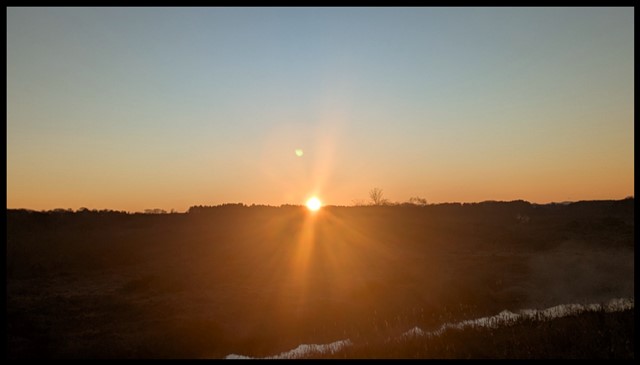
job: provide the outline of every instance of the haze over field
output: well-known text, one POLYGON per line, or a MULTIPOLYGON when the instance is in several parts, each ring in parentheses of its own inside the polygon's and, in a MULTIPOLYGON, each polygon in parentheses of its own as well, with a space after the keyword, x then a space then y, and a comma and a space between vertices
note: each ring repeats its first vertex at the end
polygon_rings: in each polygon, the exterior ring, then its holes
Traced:
POLYGON ((7 207, 37 209, 70 208, 111 209, 139 211, 149 208, 184 211, 193 205, 238 202, 264 204, 302 204, 315 194, 326 204, 351 205, 354 199, 366 200, 368 190, 377 185, 391 201, 404 201, 418 195, 432 203, 522 199, 538 203, 572 200, 620 199, 633 194, 634 8, 23 8, 9 7, 7 13, 7 207))

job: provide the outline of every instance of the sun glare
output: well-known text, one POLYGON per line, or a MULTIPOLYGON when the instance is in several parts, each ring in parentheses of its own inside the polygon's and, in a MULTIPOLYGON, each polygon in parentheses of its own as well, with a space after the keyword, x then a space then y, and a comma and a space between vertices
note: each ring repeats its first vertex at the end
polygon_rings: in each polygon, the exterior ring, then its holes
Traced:
POLYGON ((312 211, 317 211, 321 208, 322 204, 320 200, 316 197, 311 197, 306 203, 307 208, 312 211))

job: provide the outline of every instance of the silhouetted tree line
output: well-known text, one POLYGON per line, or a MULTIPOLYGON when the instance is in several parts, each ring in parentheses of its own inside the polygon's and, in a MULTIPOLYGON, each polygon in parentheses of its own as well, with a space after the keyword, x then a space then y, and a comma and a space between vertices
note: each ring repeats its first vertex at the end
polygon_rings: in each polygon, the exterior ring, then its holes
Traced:
POLYGON ((225 203, 218 205, 200 205, 192 206, 188 209, 187 213, 191 214, 195 214, 218 211, 224 210, 225 211, 233 211, 244 210, 250 208, 257 209, 287 209, 294 208, 299 209, 301 205, 284 204, 279 207, 275 206, 260 204, 254 204, 248 205, 241 203, 225 203))
POLYGON ((219 205, 200 205, 192 206, 188 209, 187 213, 192 214, 197 214, 213 210, 224 209, 243 209, 248 207, 242 203, 226 203, 219 205))
POLYGON ((122 215, 135 214, 125 211, 116 210, 108 209, 104 209, 100 210, 81 207, 75 211, 72 209, 57 208, 49 210, 41 211, 34 210, 28 209, 7 209, 7 211, 11 211, 14 214, 37 214, 41 215, 46 214, 70 215, 77 214, 87 214, 110 215, 122 215))

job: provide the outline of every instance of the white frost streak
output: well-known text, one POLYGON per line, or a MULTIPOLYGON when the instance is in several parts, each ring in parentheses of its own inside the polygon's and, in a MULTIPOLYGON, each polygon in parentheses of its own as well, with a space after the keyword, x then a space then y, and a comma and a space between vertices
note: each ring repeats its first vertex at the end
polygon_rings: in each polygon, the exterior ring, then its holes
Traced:
POLYGON ((608 313, 622 311, 634 308, 634 299, 621 299, 613 299, 604 304, 573 304, 559 305, 542 310, 530 309, 520 310, 518 314, 506 310, 494 316, 486 317, 454 323, 446 323, 436 330, 428 332, 416 327, 404 333, 401 337, 426 336, 431 337, 440 335, 448 329, 458 329, 484 327, 487 328, 497 328, 501 326, 512 324, 519 320, 525 320, 546 321, 558 318, 579 314, 585 312, 603 310, 608 313))
MULTIPOLYGON (((518 314, 506 310, 494 316, 486 317, 454 323, 446 323, 436 330, 432 331, 425 331, 418 327, 414 327, 400 336, 402 338, 418 336, 426 336, 430 337, 439 336, 449 329, 475 328, 479 327, 492 328, 508 325, 520 320, 546 321, 554 319, 583 313, 603 310, 608 313, 623 311, 634 308, 634 299, 620 298, 622 299, 613 299, 604 304, 570 304, 554 306, 543 310, 531 309, 520 310, 518 314)), ((273 356, 268 357, 265 359, 292 359, 308 357, 313 354, 333 354, 345 347, 354 345, 350 339, 324 344, 303 344, 292 350, 273 356)), ((231 353, 224 358, 229 359, 253 359, 250 357, 231 353)))
MULTIPOLYGON (((302 344, 294 349, 275 356, 266 357, 266 359, 291 359, 302 358, 314 354, 333 354, 345 347, 353 345, 350 339, 333 342, 328 344, 302 344)), ((250 357, 234 354, 226 355, 226 359, 251 359, 250 357)))
POLYGON ((342 340, 327 344, 317 345, 319 344, 304 344, 300 345, 295 349, 280 354, 269 358, 278 359, 290 359, 301 358, 301 357, 316 353, 317 354, 333 354, 337 352, 343 348, 352 345, 352 341, 348 339, 346 340, 342 340))

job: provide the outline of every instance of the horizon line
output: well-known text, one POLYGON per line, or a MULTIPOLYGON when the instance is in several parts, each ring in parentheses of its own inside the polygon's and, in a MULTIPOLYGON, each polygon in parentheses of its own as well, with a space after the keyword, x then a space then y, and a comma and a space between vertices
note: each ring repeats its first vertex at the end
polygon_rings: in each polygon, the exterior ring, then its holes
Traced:
MULTIPOLYGON (((109 208, 94 208, 80 207, 76 209, 68 208, 35 209, 22 207, 14 208, 7 207, 6 210, 21 210, 25 211, 46 213, 53 212, 71 212, 75 213, 80 212, 115 212, 151 214, 182 214, 187 213, 193 208, 220 208, 241 207, 245 208, 258 207, 281 208, 292 207, 301 208, 305 207, 305 204, 298 204, 284 203, 277 205, 257 203, 231 202, 210 205, 202 204, 192 205, 184 211, 179 211, 175 209, 149 208, 134 211, 128 210, 121 210, 109 208)), ((453 201, 419 204, 412 203, 408 201, 402 202, 389 202, 384 204, 364 203, 360 203, 348 205, 330 204, 323 204, 322 207, 347 208, 378 207, 406 207, 410 206, 421 207, 456 204, 463 205, 470 205, 488 203, 510 203, 521 202, 533 205, 565 205, 582 202, 595 202, 616 201, 633 200, 635 195, 629 195, 623 198, 566 200, 562 201, 552 201, 544 203, 540 203, 529 201, 524 199, 504 200, 496 200, 492 199, 468 202, 453 201)))

